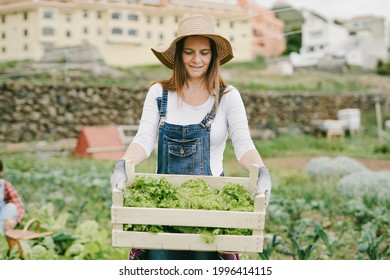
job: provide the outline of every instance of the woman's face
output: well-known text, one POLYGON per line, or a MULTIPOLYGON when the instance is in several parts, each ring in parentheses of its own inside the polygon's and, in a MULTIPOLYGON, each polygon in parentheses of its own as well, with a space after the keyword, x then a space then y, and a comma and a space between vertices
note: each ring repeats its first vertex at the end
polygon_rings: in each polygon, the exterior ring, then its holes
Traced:
POLYGON ((211 51, 209 38, 202 36, 191 36, 186 38, 184 44, 182 55, 183 62, 185 66, 186 70, 188 74, 191 79, 196 79, 203 78, 207 71, 211 61, 212 57, 212 53, 211 51))

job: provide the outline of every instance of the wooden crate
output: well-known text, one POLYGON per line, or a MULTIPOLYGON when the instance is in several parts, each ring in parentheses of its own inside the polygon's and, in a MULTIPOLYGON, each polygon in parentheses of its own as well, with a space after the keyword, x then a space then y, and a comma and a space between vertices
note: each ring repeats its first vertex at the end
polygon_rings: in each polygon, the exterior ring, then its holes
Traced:
MULTIPOLYGON (((154 249, 231 252, 263 252, 263 232, 265 221, 264 195, 259 195, 254 198, 254 212, 221 211, 162 208, 123 207, 123 192, 114 188, 112 194, 113 203, 111 208, 112 232, 112 246, 117 247, 124 247, 146 249, 154 249), (213 243, 206 243, 200 234, 176 233, 156 233, 129 231, 123 231, 123 224, 169 225, 176 226, 211 227, 220 228, 235 228, 252 229, 252 235, 217 235, 213 243)), ((136 173, 133 161, 126 161, 126 167, 128 178, 127 184, 131 185, 134 181, 136 176, 146 176, 154 178, 159 178, 163 177, 175 185, 179 185, 188 180, 196 178, 203 179, 212 187, 220 189, 230 182, 240 184, 251 192, 256 186, 258 175, 258 166, 252 166, 249 178, 239 177, 224 177, 200 176, 136 173)))

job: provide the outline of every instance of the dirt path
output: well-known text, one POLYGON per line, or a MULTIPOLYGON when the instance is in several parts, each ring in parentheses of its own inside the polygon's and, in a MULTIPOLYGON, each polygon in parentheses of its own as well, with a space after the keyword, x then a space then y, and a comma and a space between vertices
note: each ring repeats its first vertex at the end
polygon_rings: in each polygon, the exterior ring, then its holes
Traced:
MULTIPOLYGON (((263 160, 267 166, 275 166, 289 168, 300 169, 304 168, 307 163, 315 157, 281 157, 277 158, 268 158, 263 160)), ((385 170, 390 171, 390 160, 365 159, 355 159, 365 165, 368 168, 373 171, 383 171, 385 170)))

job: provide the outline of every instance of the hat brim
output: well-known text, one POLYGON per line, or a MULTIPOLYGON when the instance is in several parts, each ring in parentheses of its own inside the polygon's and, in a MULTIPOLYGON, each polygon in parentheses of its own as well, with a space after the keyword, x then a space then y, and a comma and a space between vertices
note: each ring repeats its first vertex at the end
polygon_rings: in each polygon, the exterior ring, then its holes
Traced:
POLYGON ((183 38, 191 36, 203 36, 212 39, 215 43, 217 47, 217 52, 220 65, 224 64, 231 60, 234 56, 230 42, 225 38, 219 35, 213 34, 194 34, 190 35, 185 35, 177 37, 170 43, 153 48, 150 48, 159 61, 167 67, 173 69, 174 62, 175 58, 176 47, 176 43, 183 38))

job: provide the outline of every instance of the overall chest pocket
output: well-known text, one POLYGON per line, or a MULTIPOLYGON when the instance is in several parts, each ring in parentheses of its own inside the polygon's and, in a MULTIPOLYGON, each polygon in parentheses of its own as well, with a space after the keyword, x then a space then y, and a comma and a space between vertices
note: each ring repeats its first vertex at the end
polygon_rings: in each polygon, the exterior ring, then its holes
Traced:
POLYGON ((164 147, 167 153, 167 162, 166 166, 168 174, 178 174, 197 175, 201 175, 203 172, 203 157, 202 140, 201 138, 185 139, 173 139, 166 136, 164 138, 164 147))

